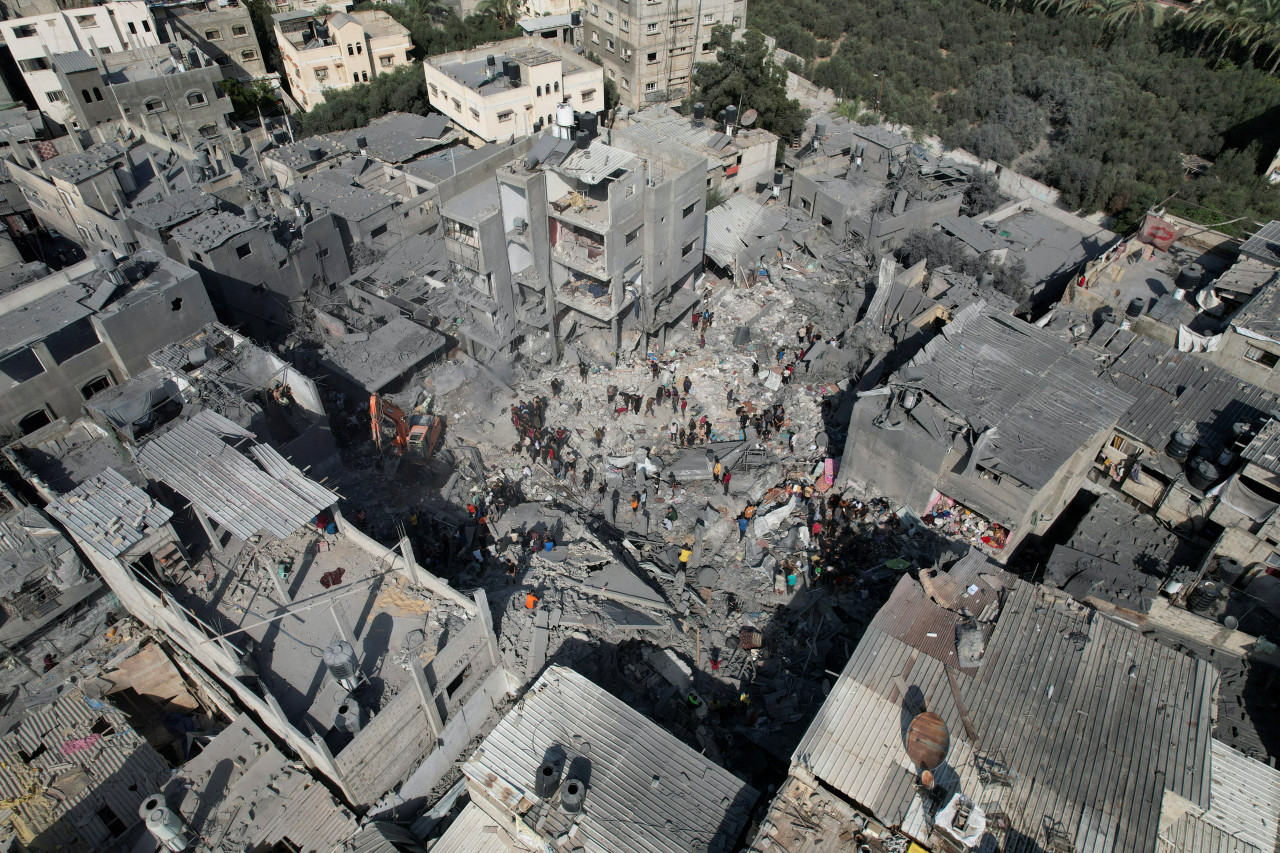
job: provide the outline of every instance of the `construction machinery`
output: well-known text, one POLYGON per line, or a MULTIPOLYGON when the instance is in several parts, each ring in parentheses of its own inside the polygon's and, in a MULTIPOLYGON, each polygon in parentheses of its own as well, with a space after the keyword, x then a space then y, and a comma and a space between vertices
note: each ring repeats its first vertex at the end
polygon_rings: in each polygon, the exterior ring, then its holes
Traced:
POLYGON ((433 456, 444 428, 444 420, 440 416, 428 413, 425 405, 415 408, 412 414, 407 415, 403 410, 380 395, 372 394, 370 398, 370 415, 373 440, 380 453, 393 452, 397 459, 407 456, 414 462, 425 463, 433 456))

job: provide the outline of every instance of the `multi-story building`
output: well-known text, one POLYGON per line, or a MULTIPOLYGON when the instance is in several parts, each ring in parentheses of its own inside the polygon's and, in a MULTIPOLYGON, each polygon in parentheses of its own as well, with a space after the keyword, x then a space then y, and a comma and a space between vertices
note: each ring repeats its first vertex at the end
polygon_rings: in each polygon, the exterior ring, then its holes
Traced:
POLYGON ((138 48, 96 57, 82 51, 53 56, 53 68, 69 97, 68 105, 74 117, 73 122, 84 129, 120 119, 136 128, 192 148, 226 136, 233 104, 219 85, 228 70, 185 40, 180 43, 138 48))
POLYGON ((203 286, 195 272, 155 251, 142 250, 119 262, 106 250, 93 258, 42 279, 27 283, 0 298, 0 425, 26 434, 60 417, 77 418, 88 399, 150 366, 146 360, 153 350, 203 326, 213 319, 213 309, 203 286))
POLYGON ((453 288, 443 290, 437 312, 456 321, 452 327, 478 355, 477 345, 489 351, 486 356, 510 357, 518 351, 547 363, 559 358, 563 345, 572 343, 583 358, 605 364, 621 349, 623 340, 657 346, 668 328, 697 301, 692 286, 703 260, 706 159, 622 133, 614 134, 609 145, 593 137, 594 114, 587 114, 573 140, 571 111, 564 106, 556 132, 539 137, 531 150, 498 170, 496 180, 477 183, 442 202, 442 215, 453 288))
POLYGON ((610 78, 616 81, 622 104, 634 109, 644 104, 679 100, 689 94, 693 69, 696 63, 714 61, 715 51, 711 44, 712 29, 717 26, 743 27, 746 20, 746 0, 706 0, 682 5, 679 0, 589 0, 584 11, 584 47, 598 57, 610 78))
POLYGON ((217 63, 227 68, 228 76, 243 80, 264 78, 268 74, 247 5, 238 0, 184 0, 151 7, 157 21, 165 26, 171 35, 184 37, 217 63))
POLYGON ((52 120, 60 124, 74 126, 75 118, 69 104, 70 94, 63 89, 52 64, 52 55, 81 51, 91 54, 108 54, 161 43, 146 3, 141 0, 116 0, 103 5, 61 10, 0 22, 0 32, 38 106, 52 120))
POLYGON ((424 64, 430 102, 437 109, 476 138, 488 142, 536 133, 551 125, 556 107, 567 102, 578 112, 599 112, 605 108, 602 68, 587 62, 563 45, 542 39, 524 38, 484 45, 475 49, 430 57, 424 64))
POLYGON ((274 30, 290 90, 304 109, 310 109, 325 100, 325 93, 330 90, 343 90, 359 83, 366 83, 379 74, 386 73, 411 62, 412 43, 408 30, 383 11, 340 12, 321 17, 309 11, 274 14, 274 30))
POLYGON ((745 189, 751 193, 758 185, 771 181, 779 142, 777 135, 758 128, 728 128, 732 135, 720 131, 724 126, 709 119, 702 113, 702 104, 697 104, 691 116, 683 116, 663 104, 617 117, 613 126, 615 136, 627 135, 648 139, 652 144, 680 147, 694 156, 706 157, 708 163, 707 190, 726 198, 745 189))

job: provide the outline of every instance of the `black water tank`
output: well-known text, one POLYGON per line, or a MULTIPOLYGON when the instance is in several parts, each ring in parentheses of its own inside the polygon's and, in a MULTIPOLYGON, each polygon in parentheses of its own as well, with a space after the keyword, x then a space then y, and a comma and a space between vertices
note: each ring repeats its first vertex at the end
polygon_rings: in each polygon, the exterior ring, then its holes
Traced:
POLYGON ((1204 279, 1205 271, 1201 265, 1194 263, 1182 267, 1178 273, 1176 279, 1176 287, 1192 292, 1198 290, 1204 279))
POLYGON ((1126 311, 1126 316, 1130 318, 1138 318, 1144 313, 1146 306, 1146 299, 1142 297, 1134 297, 1128 304, 1126 311))
POLYGON ((537 772, 534 781, 535 794, 542 799, 549 799, 554 795, 560 781, 562 772, 562 766, 560 762, 552 761, 544 761, 537 772))
POLYGON ((587 112, 581 114, 578 118, 578 125, 580 129, 588 134, 590 138, 595 138, 598 134, 599 125, 598 124, 599 119, 597 114, 593 112, 587 112))
POLYGON ((491 54, 486 56, 486 65, 490 68, 496 68, 496 57, 491 54))
POLYGON ((1218 466, 1211 460, 1202 456, 1198 456, 1189 462, 1186 467, 1186 471, 1189 484, 1194 488, 1203 491, 1210 489, 1221 477, 1221 472, 1218 466))
POLYGON ((356 137, 355 141, 357 149, 362 151, 368 148, 367 138, 363 135, 360 135, 356 137))
POLYGON ((575 141, 578 148, 584 150, 588 148, 592 137, 584 130, 578 130, 575 134, 575 141))
POLYGON ((540 118, 539 120, 535 121, 533 125, 533 133, 538 133, 542 131, 543 127, 543 122, 540 118))
POLYGON ((586 784, 581 780, 570 776, 566 781, 561 790, 561 804, 564 811, 571 813, 580 812, 583 807, 586 791, 586 784))
POLYGON ((696 102, 693 106, 693 117, 695 121, 701 122, 705 120, 706 110, 705 104, 702 102, 696 102))
POLYGON ((1185 461, 1189 456, 1196 443, 1195 434, 1187 430, 1181 429, 1174 433, 1166 447, 1166 454, 1176 461, 1185 461))
POLYGON ((503 75, 507 77, 512 83, 518 84, 520 81, 520 69, 519 64, 512 60, 503 59, 503 75))
POLYGON ((738 116, 737 106, 730 105, 725 108, 725 122, 726 126, 731 126, 736 124, 738 116))
POLYGON ((582 19, 580 11, 573 11, 571 14, 571 26, 577 27, 582 25, 582 19))
POLYGON ((784 171, 780 168, 774 169, 773 182, 774 186, 781 186, 784 179, 784 171))
POLYGON ((1187 598, 1187 605, 1189 609, 1199 612, 1207 611, 1216 603, 1221 594, 1221 586, 1213 581, 1203 581, 1190 592, 1187 598))

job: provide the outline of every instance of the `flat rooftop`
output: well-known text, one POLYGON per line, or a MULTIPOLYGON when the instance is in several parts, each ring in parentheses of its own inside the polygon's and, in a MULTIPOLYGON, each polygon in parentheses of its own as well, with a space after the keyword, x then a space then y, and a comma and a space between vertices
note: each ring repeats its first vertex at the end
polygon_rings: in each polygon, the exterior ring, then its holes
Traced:
POLYGON ((198 563, 180 595, 181 602, 221 633, 235 631, 227 639, 242 649, 252 640, 252 653, 265 688, 274 695, 291 721, 305 721, 327 732, 347 691, 330 677, 322 659, 323 649, 345 638, 352 644, 364 683, 356 692, 359 703, 373 712, 410 683, 411 675, 401 664, 415 659, 425 666, 441 644, 451 612, 461 609, 448 600, 422 595, 404 586, 397 571, 350 540, 306 527, 287 538, 218 555, 198 563), (288 567, 285 578, 278 578, 280 561, 288 567), (287 593, 288 601, 281 599, 280 587, 287 593))
POLYGON ((568 49, 558 51, 552 45, 539 45, 532 39, 516 39, 481 46, 467 51, 460 51, 427 59, 429 64, 468 88, 483 94, 528 86, 527 74, 522 73, 519 82, 513 82, 502 73, 504 61, 514 62, 525 68, 539 66, 558 61, 563 63, 562 73, 567 74, 588 69, 591 65, 568 49), (489 63, 489 57, 493 58, 493 64, 489 63))

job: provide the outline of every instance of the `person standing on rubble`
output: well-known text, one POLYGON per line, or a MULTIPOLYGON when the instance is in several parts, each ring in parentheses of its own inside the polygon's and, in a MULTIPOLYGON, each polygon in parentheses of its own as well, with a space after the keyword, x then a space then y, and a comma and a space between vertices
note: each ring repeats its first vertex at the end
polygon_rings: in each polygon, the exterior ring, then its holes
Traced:
POLYGON ((739 542, 742 542, 745 538, 746 533, 749 521, 747 517, 745 515, 738 517, 738 525, 740 533, 740 537, 739 542))
POLYGON ((713 467, 713 477, 716 482, 720 481, 724 469, 718 457, 715 457, 713 467))
POLYGON ((729 491, 731 476, 731 472, 726 469, 723 473, 724 496, 729 496, 729 491))
POLYGON ((582 485, 584 492, 589 492, 590 490, 594 475, 592 468, 588 467, 584 472, 582 478, 582 485))
POLYGON ((637 394, 632 396, 631 401, 633 414, 639 415, 641 410, 642 396, 643 395, 637 394))
POLYGON ((585 362, 580 361, 578 366, 579 370, 580 379, 584 384, 587 380, 588 372, 588 368, 585 362))
POLYGON ((686 376, 683 381, 682 385, 685 396, 690 393, 692 386, 692 382, 690 377, 686 376))
POLYGON ((656 417, 654 410, 655 400, 652 396, 646 399, 645 408, 645 417, 656 417))
POLYGON ((681 415, 683 416, 687 409, 687 398, 681 398, 680 403, 680 407, 681 415))
POLYGON ((671 401, 673 413, 674 414, 678 411, 678 407, 680 400, 680 394, 673 389, 671 392, 671 401))
POLYGON ((754 379, 758 378, 759 374, 760 368, 759 362, 753 358, 752 367, 752 375, 754 379))
POLYGON ((679 570, 682 572, 687 571, 689 561, 693 553, 686 542, 679 553, 679 570))
POLYGON ((677 421, 673 420, 669 426, 669 436, 672 443, 676 442, 679 432, 679 424, 677 421))
POLYGON ((607 402, 611 407, 618 392, 617 386, 613 384, 608 384, 606 390, 607 402))
POLYGON ((597 448, 601 448, 604 435, 604 428, 599 426, 595 428, 593 435, 597 448))
POLYGON ((551 378, 550 387, 552 394, 552 396, 558 398, 560 394, 561 384, 559 378, 551 378))
POLYGON ((634 492, 631 501, 631 507, 633 518, 637 513, 639 508, 640 500, 639 501, 640 496, 638 492, 634 492))
POLYGON ((700 312, 695 311, 692 315, 691 319, 692 323, 692 329, 696 331, 700 324, 702 316, 700 312))

